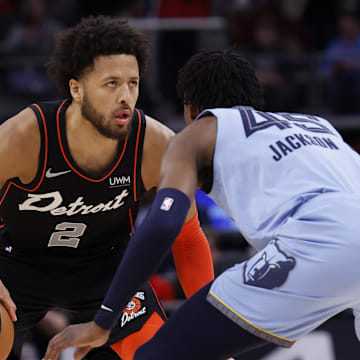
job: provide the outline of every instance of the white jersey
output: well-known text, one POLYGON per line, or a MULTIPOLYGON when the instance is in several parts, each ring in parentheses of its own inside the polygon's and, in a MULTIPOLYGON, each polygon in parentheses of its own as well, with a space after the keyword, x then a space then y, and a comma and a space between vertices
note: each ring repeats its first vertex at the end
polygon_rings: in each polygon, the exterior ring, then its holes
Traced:
POLYGON ((244 236, 254 248, 261 249, 276 236, 280 228, 302 203, 322 193, 333 192, 342 192, 360 196, 360 157, 342 138, 333 126, 323 118, 306 114, 273 113, 257 111, 249 107, 206 109, 198 118, 211 114, 217 118, 217 135, 213 166, 213 185, 209 195, 236 223, 244 236))

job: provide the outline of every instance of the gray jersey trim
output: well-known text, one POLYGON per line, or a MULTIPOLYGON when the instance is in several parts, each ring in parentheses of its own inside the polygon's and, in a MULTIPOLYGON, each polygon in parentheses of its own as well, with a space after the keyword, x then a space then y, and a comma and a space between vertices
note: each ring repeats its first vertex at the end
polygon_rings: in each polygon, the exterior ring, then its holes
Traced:
POLYGON ((288 340, 284 338, 281 338, 277 336, 259 328, 252 325, 248 322, 247 322, 237 314, 224 304, 221 302, 210 292, 205 299, 218 310, 238 325, 250 333, 267 341, 287 348, 291 347, 295 342, 294 340, 288 340))

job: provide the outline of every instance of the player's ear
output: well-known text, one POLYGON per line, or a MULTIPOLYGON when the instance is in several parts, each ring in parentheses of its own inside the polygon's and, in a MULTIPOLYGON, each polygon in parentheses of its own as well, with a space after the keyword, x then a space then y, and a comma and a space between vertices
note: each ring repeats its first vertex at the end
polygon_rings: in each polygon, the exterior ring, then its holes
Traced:
POLYGON ((192 105, 191 103, 190 108, 190 113, 192 121, 194 121, 198 115, 199 115, 202 110, 196 105, 192 105))
POLYGON ((81 95, 81 88, 80 84, 78 80, 72 78, 72 79, 69 80, 69 86, 70 92, 74 101, 80 104, 82 96, 81 95))

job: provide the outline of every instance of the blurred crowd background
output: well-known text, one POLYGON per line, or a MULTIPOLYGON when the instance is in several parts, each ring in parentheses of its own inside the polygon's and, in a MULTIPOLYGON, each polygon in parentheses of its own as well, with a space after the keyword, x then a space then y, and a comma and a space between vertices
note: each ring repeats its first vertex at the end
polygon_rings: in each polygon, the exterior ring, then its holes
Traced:
POLYGON ((264 88, 268 111, 287 111, 320 112, 325 115, 351 115, 360 111, 360 104, 357 100, 360 94, 360 2, 356 0, 147 0, 61 0, 0 0, 0 73, 2 78, 0 91, 1 101, 0 117, 5 117, 30 101, 57 97, 56 90, 46 77, 43 65, 53 48, 53 36, 58 30, 73 25, 84 16, 102 14, 128 18, 132 24, 147 33, 152 44, 152 58, 149 71, 142 84, 140 105, 149 113, 170 124, 177 121, 182 111, 181 102, 176 98, 175 87, 177 71, 197 49, 235 47, 252 61, 264 88))
MULTIPOLYGON (((150 115, 177 131, 185 125, 182 116, 182 102, 177 98, 175 88, 178 70, 196 50, 234 47, 251 61, 264 88, 267 111, 303 112, 327 117, 356 150, 360 149, 360 0, 100 0, 0 0, 0 122, 13 115, 33 101, 58 99, 59 95, 46 75, 45 65, 54 45, 54 33, 76 23, 83 17, 101 14, 128 18, 129 23, 146 33, 152 45, 151 59, 148 72, 142 81, 138 106, 150 115)), ((230 219, 204 194, 199 191, 197 197, 200 220, 212 247, 216 275, 228 267, 249 257, 252 252, 230 219)), ((170 315, 184 299, 176 274, 171 255, 152 279, 153 284, 170 315)), ((67 324, 66 314, 56 312, 47 317, 30 338, 23 357, 28 360, 39 358, 49 337, 67 324)), ((342 336, 340 345, 330 342, 331 353, 314 357, 298 354, 293 356, 277 354, 276 360, 308 360, 315 359, 334 360, 355 359, 351 354, 354 349, 360 350, 353 333, 341 330, 342 336)), ((349 321, 350 315, 346 312, 329 324, 338 330, 342 328, 342 322, 349 321)), ((247 359, 274 359, 271 355, 255 354, 247 359)))

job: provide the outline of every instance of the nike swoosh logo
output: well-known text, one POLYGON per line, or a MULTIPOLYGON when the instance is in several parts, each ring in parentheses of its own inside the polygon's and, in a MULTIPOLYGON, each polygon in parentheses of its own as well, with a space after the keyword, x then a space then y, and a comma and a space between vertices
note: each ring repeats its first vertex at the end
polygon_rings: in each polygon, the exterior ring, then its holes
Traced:
POLYGON ((113 309, 110 308, 104 305, 101 305, 101 309, 111 312, 113 312, 113 309))
POLYGON ((52 168, 49 168, 47 171, 45 176, 48 178, 51 178, 63 175, 68 173, 72 171, 70 170, 69 170, 58 172, 52 172, 52 168))

